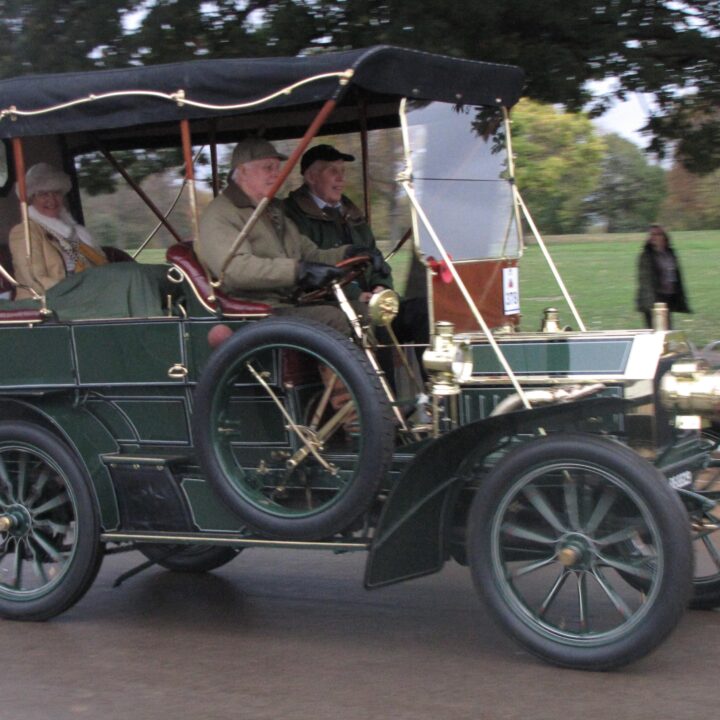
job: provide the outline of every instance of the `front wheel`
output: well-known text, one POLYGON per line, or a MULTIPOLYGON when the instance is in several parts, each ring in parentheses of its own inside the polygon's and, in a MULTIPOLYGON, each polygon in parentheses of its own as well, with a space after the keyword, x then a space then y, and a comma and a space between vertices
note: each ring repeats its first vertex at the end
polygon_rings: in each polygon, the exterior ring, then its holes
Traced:
POLYGON ((658 470, 623 445, 595 437, 576 434, 559 434, 527 442, 504 457, 483 480, 471 507, 468 532, 468 553, 476 588, 505 630, 535 655, 560 666, 591 670, 612 669, 639 659, 659 645, 677 624, 687 603, 692 581, 692 550, 685 510, 658 470))

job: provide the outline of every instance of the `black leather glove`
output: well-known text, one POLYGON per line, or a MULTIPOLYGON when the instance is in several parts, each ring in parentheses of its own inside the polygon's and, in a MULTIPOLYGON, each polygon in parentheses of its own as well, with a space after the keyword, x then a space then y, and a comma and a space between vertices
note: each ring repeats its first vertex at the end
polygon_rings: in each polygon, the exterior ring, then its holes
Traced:
POLYGON ((330 282, 340 279, 345 273, 343 269, 330 265, 306 261, 298 262, 297 283, 301 290, 308 291, 327 286, 330 282))
POLYGON ((366 256, 369 258, 372 269, 377 274, 387 277, 391 275, 391 267, 386 263, 382 254, 377 248, 372 248, 355 245, 350 245, 346 251, 344 257, 345 259, 353 257, 366 256))

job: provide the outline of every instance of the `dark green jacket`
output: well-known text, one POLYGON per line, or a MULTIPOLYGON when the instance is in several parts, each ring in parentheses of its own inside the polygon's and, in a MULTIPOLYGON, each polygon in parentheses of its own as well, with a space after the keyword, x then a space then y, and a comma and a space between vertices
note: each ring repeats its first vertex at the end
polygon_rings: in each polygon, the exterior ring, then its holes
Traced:
MULTIPOLYGON (((319 208, 305 184, 296 190, 291 192, 284 202, 286 215, 294 221, 301 233, 315 242, 320 249, 336 248, 345 245, 354 245, 372 249, 376 248, 375 238, 359 208, 346 196, 342 196, 340 217, 336 218, 319 208)), ((384 275, 376 274, 369 270, 361 281, 361 287, 354 284, 348 287, 346 291, 351 300, 359 296, 361 289, 369 290, 378 285, 393 288, 392 278, 384 275)))

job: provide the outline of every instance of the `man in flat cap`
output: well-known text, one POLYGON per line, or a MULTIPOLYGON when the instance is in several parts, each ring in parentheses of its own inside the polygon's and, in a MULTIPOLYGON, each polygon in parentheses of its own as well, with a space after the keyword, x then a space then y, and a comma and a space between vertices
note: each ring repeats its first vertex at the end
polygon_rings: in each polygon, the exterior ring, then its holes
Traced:
MULTIPOLYGON (((349 254, 345 246, 323 249, 301 234, 294 222, 286 217, 281 201, 272 200, 236 251, 223 276, 223 289, 231 294, 274 306, 274 313, 301 315, 327 324, 344 333, 349 334, 349 325, 345 316, 339 308, 331 304, 296 307, 291 299, 297 288, 310 289, 324 285, 344 274, 333 265, 349 254)), ((232 154, 230 178, 226 189, 208 205, 200 220, 200 236, 197 243, 197 254, 215 276, 219 276, 222 266, 236 239, 258 205, 267 195, 278 179, 282 161, 287 159, 268 141, 258 138, 249 138, 238 143, 232 154)))
MULTIPOLYGON (((291 192, 285 201, 285 211, 303 233, 322 249, 336 248, 346 245, 365 248, 370 255, 379 255, 374 236, 361 211, 343 192, 345 185, 345 163, 354 161, 354 156, 339 151, 331 145, 319 144, 306 151, 301 160, 300 169, 304 181, 301 187, 291 192)), ((373 289, 393 288, 393 283, 389 267, 376 263, 380 270, 369 268, 360 284, 353 283, 346 288, 346 293, 350 299, 368 300, 373 289)))
MULTIPOLYGON (((394 287, 389 266, 383 262, 377 262, 380 252, 377 248, 375 238, 360 209, 343 193, 345 186, 345 163, 355 161, 354 156, 340 151, 328 144, 318 144, 306 151, 301 160, 300 170, 303 177, 303 186, 289 193, 285 201, 285 212, 295 223, 303 234, 310 238, 319 248, 329 249, 347 246, 366 249, 368 254, 375 257, 376 261, 359 283, 353 283, 344 289, 349 298, 367 301, 374 291, 394 287)), ((401 342, 427 343, 429 339, 429 329, 426 297, 402 300, 399 314, 392 325, 401 342)))

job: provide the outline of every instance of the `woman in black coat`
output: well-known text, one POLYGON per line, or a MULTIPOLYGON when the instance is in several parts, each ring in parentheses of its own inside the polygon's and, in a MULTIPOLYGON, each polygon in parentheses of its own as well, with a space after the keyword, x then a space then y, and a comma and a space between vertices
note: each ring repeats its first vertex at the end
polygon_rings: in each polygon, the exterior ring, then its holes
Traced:
POLYGON ((659 302, 666 303, 669 311, 667 319, 670 323, 670 313, 675 312, 691 313, 685 296, 679 264, 668 235, 660 225, 651 225, 648 237, 638 260, 638 289, 636 303, 637 308, 644 316, 647 328, 652 328, 652 312, 653 304, 659 302))

